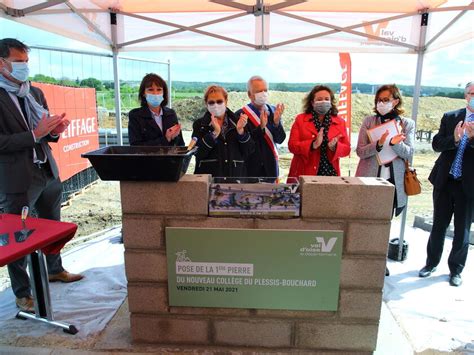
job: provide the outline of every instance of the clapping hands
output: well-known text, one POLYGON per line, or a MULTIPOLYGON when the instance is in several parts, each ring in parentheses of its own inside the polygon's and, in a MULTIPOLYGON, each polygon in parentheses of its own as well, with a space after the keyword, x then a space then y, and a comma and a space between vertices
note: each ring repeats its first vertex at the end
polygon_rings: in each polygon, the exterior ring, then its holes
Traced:
POLYGON ((66 114, 64 113, 60 115, 54 115, 48 117, 46 113, 43 113, 42 118, 38 122, 36 127, 33 131, 34 137, 38 140, 50 134, 57 135, 61 134, 66 129, 69 124, 69 120, 65 119, 66 114))
POLYGON ((342 136, 342 134, 340 134, 338 135, 331 139, 332 140, 328 142, 328 147, 331 151, 335 151, 338 141, 342 136))
POLYGON ((276 108, 274 114, 274 123, 277 127, 279 124, 281 119, 281 115, 284 113, 285 107, 283 103, 280 103, 276 105, 276 108))
POLYGON ((315 140, 313 141, 312 146, 314 150, 318 149, 321 145, 323 141, 323 139, 324 129, 320 129, 315 140))
POLYGON ((268 122, 268 114, 266 110, 264 109, 262 109, 260 115, 260 127, 263 129, 267 126, 268 122))
POLYGON ((221 131, 221 126, 218 121, 214 114, 211 114, 211 124, 213 128, 213 133, 215 137, 218 137, 220 135, 221 131))
POLYGON ((181 130, 181 125, 178 123, 173 126, 167 129, 165 135, 166 138, 168 142, 170 142, 174 139, 180 134, 181 130))
POLYGON ((402 133, 396 135, 391 138, 390 143, 393 145, 398 144, 406 139, 406 136, 402 133))
POLYGON ((237 123, 237 131, 239 135, 243 135, 244 133, 244 129, 246 125, 248 120, 248 116, 246 114, 242 113, 241 113, 240 117, 237 123))

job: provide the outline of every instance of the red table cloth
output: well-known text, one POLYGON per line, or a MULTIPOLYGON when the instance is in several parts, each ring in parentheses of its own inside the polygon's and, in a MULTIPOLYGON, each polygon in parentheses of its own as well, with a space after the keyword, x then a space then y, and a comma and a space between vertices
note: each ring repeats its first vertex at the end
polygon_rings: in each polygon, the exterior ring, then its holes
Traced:
POLYGON ((15 239, 14 232, 21 231, 23 228, 20 215, 4 214, 0 214, 0 234, 8 233, 9 244, 5 246, 0 246, 0 266, 3 266, 31 253, 40 248, 44 254, 58 254, 65 244, 72 239, 77 229, 77 225, 72 223, 29 217, 26 220, 26 229, 30 230, 34 230, 25 242, 17 243, 15 239))

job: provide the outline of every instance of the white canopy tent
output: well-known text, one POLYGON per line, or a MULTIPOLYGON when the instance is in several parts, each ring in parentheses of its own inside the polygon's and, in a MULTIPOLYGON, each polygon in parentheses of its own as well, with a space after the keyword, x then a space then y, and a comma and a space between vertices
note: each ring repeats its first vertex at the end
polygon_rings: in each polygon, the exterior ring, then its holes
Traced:
POLYGON ((4 16, 23 23, 106 49, 115 48, 120 51, 235 50, 327 51, 412 53, 429 48, 436 38, 436 48, 473 38, 472 18, 460 21, 467 11, 474 8, 470 0, 366 0, 356 1, 334 0, 325 2, 316 0, 212 0, 150 0, 55 0, 46 2, 30 0, 0 0, 0 6, 4 16), (433 14, 427 30, 427 44, 420 41, 421 24, 420 16, 424 13, 433 14), (444 32, 450 26, 449 34, 444 32))
MULTIPOLYGON (((418 55, 412 116, 416 121, 424 53, 466 41, 472 41, 474 37, 474 2, 470 0, 363 0, 356 1, 338 0, 325 1, 317 0, 139 0, 58 0, 45 1, 25 0, 0 0, 0 16, 102 48, 111 50, 114 56, 114 66, 117 132, 120 144, 122 132, 120 116, 120 91, 117 59, 119 52, 130 51, 245 51, 254 50, 285 51, 402 53, 418 55)), ((404 227, 402 222, 402 240, 404 227)))
POLYGON ((426 52, 473 39, 474 3, 470 0, 364 0, 356 1, 334 0, 329 1, 311 0, 176 0, 56 0, 48 1, 26 0, 0 0, 0 16, 111 51, 114 55, 114 71, 116 87, 116 113, 118 134, 121 138, 121 129, 117 56, 119 52, 130 51, 246 51, 253 50, 286 51, 406 53, 417 54, 418 58, 413 114, 416 120, 423 59, 426 52))

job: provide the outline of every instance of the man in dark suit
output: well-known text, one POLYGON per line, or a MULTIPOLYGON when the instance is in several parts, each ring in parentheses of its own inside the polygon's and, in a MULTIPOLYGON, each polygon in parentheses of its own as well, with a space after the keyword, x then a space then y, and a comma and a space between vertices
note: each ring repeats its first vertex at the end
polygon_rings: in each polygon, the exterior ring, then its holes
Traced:
POLYGON ((426 264, 419 272, 420 277, 430 276, 440 261, 443 249, 446 231, 454 213, 454 237, 451 251, 448 261, 450 272, 450 277, 449 281, 451 286, 459 286, 463 283, 461 276, 468 254, 470 230, 474 208, 474 81, 466 84, 465 97, 467 101, 467 107, 462 109, 446 113, 442 118, 439 132, 434 136, 432 144, 434 151, 441 153, 428 179, 434 185, 433 198, 434 209, 433 224, 427 247, 427 257, 426 264))
MULTIPOLYGON (((41 90, 30 86, 28 79, 28 47, 18 40, 6 38, 0 40, 0 209, 7 213, 20 214, 23 206, 34 207, 40 218, 59 220, 62 187, 58 175, 58 169, 50 148, 47 142, 56 142, 69 123, 64 114, 50 116, 45 98, 41 90)), ((34 310, 29 279, 26 269, 26 258, 22 258, 8 265, 8 269, 17 306, 22 310, 30 312, 34 310)), ((71 274, 63 269, 60 254, 46 256, 50 281, 72 282, 82 279, 82 275, 71 274)))

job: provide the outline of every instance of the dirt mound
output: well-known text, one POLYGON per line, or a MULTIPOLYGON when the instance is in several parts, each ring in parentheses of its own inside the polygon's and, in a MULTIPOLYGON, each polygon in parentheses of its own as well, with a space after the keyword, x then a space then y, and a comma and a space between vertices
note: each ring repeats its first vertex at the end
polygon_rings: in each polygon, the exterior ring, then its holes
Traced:
MULTIPOLYGON (((440 120, 444 112, 457 109, 465 106, 465 100, 440 97, 420 97, 417 121, 417 130, 423 130, 436 131, 439 127, 440 120)), ((270 91, 270 102, 274 104, 279 103, 285 103, 285 112, 283 118, 283 123, 286 130, 290 129, 296 115, 302 112, 302 101, 307 93, 293 92, 270 91)), ((192 130, 192 123, 203 115, 206 110, 202 97, 196 97, 176 100, 173 103, 173 109, 176 111, 184 130, 192 130)), ((352 94, 352 131, 356 133, 359 129, 364 117, 373 113, 374 99, 374 95, 364 94, 352 94)), ((235 111, 239 109, 249 101, 247 93, 243 92, 229 92, 228 105, 231 110, 235 111)), ((103 115, 98 124, 103 128, 115 128, 115 119, 114 115, 109 114, 109 116, 103 115)), ((411 117, 413 98, 409 97, 405 97, 403 106, 405 110, 404 117, 411 117)), ((122 124, 124 128, 128 127, 128 114, 122 114, 122 124)))

